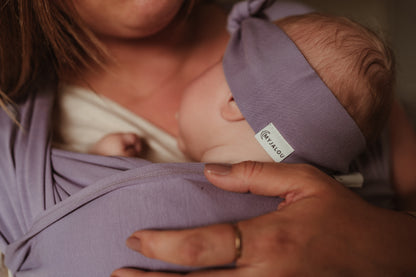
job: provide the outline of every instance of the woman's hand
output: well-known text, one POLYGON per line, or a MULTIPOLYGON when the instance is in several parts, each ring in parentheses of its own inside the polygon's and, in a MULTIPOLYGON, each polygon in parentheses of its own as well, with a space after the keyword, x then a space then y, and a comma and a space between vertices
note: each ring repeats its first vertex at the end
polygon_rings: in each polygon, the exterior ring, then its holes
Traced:
MULTIPOLYGON (((365 202, 331 178, 311 166, 270 163, 243 162, 232 166, 220 165, 207 165, 205 171, 207 178, 215 185, 226 190, 244 193, 249 192, 262 195, 279 196, 285 199, 276 211, 262 216, 238 223, 242 238, 242 255, 236 262, 236 267, 231 269, 211 269, 189 273, 190 276, 373 276, 416 276, 416 219, 404 214, 376 208, 365 202)), ((231 263, 235 258, 235 233, 231 224, 220 224, 200 228, 177 231, 155 231, 147 230, 135 232, 127 241, 128 246, 148 257, 182 265, 199 266, 210 266, 231 263)), ((118 269, 111 276, 126 277, 137 277, 141 276, 164 277, 181 275, 156 272, 147 272, 131 269, 118 269)))

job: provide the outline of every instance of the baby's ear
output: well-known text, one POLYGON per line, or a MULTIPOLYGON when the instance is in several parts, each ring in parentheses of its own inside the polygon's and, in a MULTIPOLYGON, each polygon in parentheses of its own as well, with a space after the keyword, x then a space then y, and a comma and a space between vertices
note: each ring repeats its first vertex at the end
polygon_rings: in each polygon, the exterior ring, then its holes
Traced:
POLYGON ((232 92, 230 92, 227 99, 223 104, 221 108, 221 114, 222 118, 228 121, 236 121, 245 120, 245 119, 237 105, 231 93, 232 92))

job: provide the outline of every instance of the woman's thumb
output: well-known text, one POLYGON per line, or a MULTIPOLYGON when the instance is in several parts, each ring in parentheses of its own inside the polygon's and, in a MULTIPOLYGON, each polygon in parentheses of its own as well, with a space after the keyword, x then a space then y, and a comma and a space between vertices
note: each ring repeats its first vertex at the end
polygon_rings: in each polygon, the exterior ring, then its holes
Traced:
POLYGON ((304 164, 263 163, 259 162, 248 161, 235 164, 205 164, 205 177, 214 185, 225 190, 244 193, 249 192, 254 194, 270 196, 279 196, 283 198, 292 197, 296 195, 310 196, 322 188, 327 187, 329 182, 335 182, 334 180, 322 172, 312 166, 304 164))

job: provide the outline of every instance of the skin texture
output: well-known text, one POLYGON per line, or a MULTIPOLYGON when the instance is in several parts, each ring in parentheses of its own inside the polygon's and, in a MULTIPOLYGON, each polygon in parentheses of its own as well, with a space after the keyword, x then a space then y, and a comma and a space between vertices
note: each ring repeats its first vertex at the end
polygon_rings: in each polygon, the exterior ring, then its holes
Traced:
POLYGON ((211 162, 234 163, 246 160, 248 158, 258 161, 272 161, 268 154, 263 150, 254 137, 255 133, 245 119, 235 102, 225 78, 221 61, 219 62, 197 78, 185 89, 178 114, 178 121, 179 131, 177 139, 179 148, 192 159, 196 161, 207 162, 211 162))
POLYGON ((216 138, 226 135, 226 133, 221 132, 221 127, 227 123, 221 115, 220 110, 221 106, 228 101, 229 89, 222 70, 221 62, 212 67, 192 82, 185 90, 182 99, 178 115, 179 134, 177 139, 179 148, 194 160, 200 161, 207 150, 212 147, 212 141, 219 141, 216 138))
POLYGON ((149 36, 165 28, 173 19, 179 10, 184 0, 160 0, 156 1, 146 0, 125 0, 121 1, 115 0, 75 0, 74 3, 78 12, 81 17, 96 34, 102 37, 114 37, 115 33, 119 38, 133 38, 149 36))
POLYGON ((226 13, 216 5, 204 2, 196 7, 190 16, 171 17, 176 13, 183 0, 164 0, 160 1, 130 0, 119 1, 113 0, 75 0, 77 11, 85 22, 98 37, 106 49, 111 59, 104 69, 85 70, 80 78, 69 76, 67 82, 76 85, 88 88, 112 100, 176 137, 178 131, 175 115, 178 111, 182 94, 185 87, 202 73, 220 60, 224 52, 228 39, 228 33, 224 27, 226 23, 226 13))

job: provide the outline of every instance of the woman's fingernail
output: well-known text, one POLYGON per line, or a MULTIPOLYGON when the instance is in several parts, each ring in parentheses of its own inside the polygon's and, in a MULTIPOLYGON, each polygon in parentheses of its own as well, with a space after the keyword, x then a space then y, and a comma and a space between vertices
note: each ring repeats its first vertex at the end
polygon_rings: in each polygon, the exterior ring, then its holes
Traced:
POLYGON ((228 175, 231 171, 232 165, 230 164, 217 164, 211 163, 213 164, 206 164, 205 166, 205 170, 210 174, 220 175, 223 176, 228 175))
POLYGON ((141 244, 140 239, 136 238, 138 237, 131 236, 126 240, 126 244, 129 248, 134 250, 140 252, 141 248, 141 244))
POLYGON ((125 270, 121 269, 116 269, 116 270, 112 272, 110 277, 121 277, 126 275, 122 273, 124 272, 123 271, 125 270))

